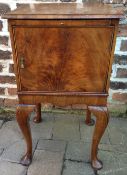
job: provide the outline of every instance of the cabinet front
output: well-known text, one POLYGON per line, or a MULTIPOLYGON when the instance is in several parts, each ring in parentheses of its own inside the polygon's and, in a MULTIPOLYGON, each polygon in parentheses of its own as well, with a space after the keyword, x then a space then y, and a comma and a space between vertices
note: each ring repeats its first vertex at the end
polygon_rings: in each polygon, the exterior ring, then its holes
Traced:
POLYGON ((19 71, 17 75, 20 83, 20 87, 19 91, 32 91, 71 92, 105 92, 106 87, 109 68, 111 53, 111 47, 113 39, 113 34, 114 28, 110 26, 102 25, 96 25, 92 26, 92 24, 87 26, 83 25, 82 26, 78 25, 64 25, 61 21, 60 25, 54 26, 56 25, 22 25, 18 26, 18 25, 13 28, 13 33, 17 63, 19 71))

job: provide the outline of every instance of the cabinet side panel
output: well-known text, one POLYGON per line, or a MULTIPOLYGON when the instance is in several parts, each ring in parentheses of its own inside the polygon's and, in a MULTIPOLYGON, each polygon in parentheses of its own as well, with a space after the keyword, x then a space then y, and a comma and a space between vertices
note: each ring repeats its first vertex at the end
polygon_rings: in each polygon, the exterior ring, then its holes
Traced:
POLYGON ((118 31, 119 19, 112 19, 112 23, 114 24, 114 32, 113 32, 111 41, 110 46, 111 52, 111 56, 109 64, 109 67, 107 75, 106 86, 106 91, 108 94, 108 92, 110 85, 110 79, 112 70, 112 66, 114 58, 114 54, 116 42, 117 33, 118 31))

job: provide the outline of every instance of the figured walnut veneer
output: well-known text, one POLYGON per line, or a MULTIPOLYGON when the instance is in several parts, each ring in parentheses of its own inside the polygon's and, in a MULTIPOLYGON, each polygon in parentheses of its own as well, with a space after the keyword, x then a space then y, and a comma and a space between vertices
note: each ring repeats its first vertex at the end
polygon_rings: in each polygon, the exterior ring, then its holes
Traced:
POLYGON ((85 123, 92 126, 95 123, 91 119, 91 112, 96 116, 95 132, 94 130, 91 154, 91 164, 93 168, 98 170, 102 168, 102 162, 97 157, 98 144, 107 126, 109 119, 108 111, 106 106, 110 79, 111 70, 115 45, 116 36, 119 20, 123 13, 113 8, 109 5, 104 5, 100 3, 82 3, 78 4, 74 3, 69 4, 65 3, 60 4, 56 3, 46 4, 35 4, 25 5, 3 16, 8 19, 13 51, 14 66, 16 77, 19 102, 17 109, 17 121, 22 131, 27 144, 27 151, 21 162, 24 166, 30 164, 32 157, 32 141, 28 119, 29 115, 34 109, 37 113, 33 121, 37 123, 41 121, 41 102, 44 102, 62 106, 74 104, 87 104, 87 113, 85 123))
POLYGON ((71 26, 71 21, 70 26, 66 26, 67 21, 62 27, 59 21, 60 26, 50 26, 50 22, 47 21, 47 27, 43 25, 43 22, 40 22, 40 25, 31 26, 31 22, 29 21, 27 26, 16 26, 13 30, 14 36, 16 40, 15 42, 15 46, 17 50, 17 62, 19 58, 24 57, 24 67, 26 68, 20 70, 19 74, 20 84, 19 82, 20 91, 53 91, 58 92, 62 91, 67 92, 105 92, 106 90, 107 80, 110 60, 112 40, 114 28, 113 26, 107 27, 97 26, 93 27, 85 26, 76 26, 76 20, 75 22, 75 26, 71 26), (105 65, 102 70, 97 68, 98 65, 105 65), (38 41, 37 35, 40 37, 38 41))

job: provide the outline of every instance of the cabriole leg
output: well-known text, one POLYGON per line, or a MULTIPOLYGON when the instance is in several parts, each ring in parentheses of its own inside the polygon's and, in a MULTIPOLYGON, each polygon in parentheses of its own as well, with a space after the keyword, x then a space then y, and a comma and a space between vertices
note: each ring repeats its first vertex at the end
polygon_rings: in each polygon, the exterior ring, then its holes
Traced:
POLYGON ((107 107, 99 106, 89 106, 89 110, 96 116, 96 121, 95 128, 93 136, 92 146, 91 155, 91 162, 93 169, 98 170, 102 168, 103 166, 102 162, 98 159, 97 154, 98 150, 98 146, 101 139, 108 124, 109 118, 108 110, 107 107))
POLYGON ((41 103, 38 103, 36 106, 36 115, 33 120, 35 123, 40 123, 42 121, 41 114, 41 103))
POLYGON ((95 123, 95 122, 91 117, 91 113, 87 105, 86 114, 85 124, 89 126, 93 126, 95 123))
POLYGON ((34 111, 36 108, 36 106, 34 105, 21 105, 19 104, 17 108, 16 115, 17 121, 22 132, 27 145, 27 149, 26 153, 21 160, 21 164, 23 165, 27 165, 26 166, 30 164, 32 160, 32 140, 30 128, 29 123, 29 117, 30 113, 34 111))

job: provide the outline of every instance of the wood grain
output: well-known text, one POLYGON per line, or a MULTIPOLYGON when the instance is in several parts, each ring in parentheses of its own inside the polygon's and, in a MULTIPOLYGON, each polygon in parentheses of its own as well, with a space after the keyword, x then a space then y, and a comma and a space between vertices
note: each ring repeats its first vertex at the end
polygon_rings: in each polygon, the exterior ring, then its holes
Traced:
POLYGON ((13 11, 9 12, 3 16, 3 18, 14 19, 69 19, 67 18, 72 19, 99 19, 104 18, 102 19, 109 18, 118 18, 123 17, 123 13, 120 9, 112 8, 112 6, 107 4, 103 4, 99 2, 92 1, 91 4, 88 0, 88 2, 80 3, 50 3, 32 4, 26 4, 21 6, 17 9, 13 11))
POLYGON ((42 122, 41 113, 41 103, 38 103, 36 106, 36 114, 33 119, 33 122, 38 123, 42 122))
POLYGON ((95 28, 86 26, 83 27, 68 27, 64 25, 64 27, 61 26, 57 27, 39 27, 35 26, 33 31, 33 27, 29 26, 19 27, 18 26, 14 28, 15 45, 18 54, 17 59, 20 68, 20 60, 23 56, 24 60, 24 69, 20 69, 20 77, 21 83, 19 91, 39 91, 72 92, 106 92, 106 86, 105 82, 107 78, 107 73, 109 68, 110 54, 110 46, 114 29, 114 27, 112 26, 105 27, 101 26, 96 26, 95 28), (39 38, 36 37, 38 32, 39 38), (100 68, 101 64, 104 68, 100 68))
POLYGON ((103 164, 102 163, 98 158, 97 156, 98 152, 98 145, 108 124, 109 120, 109 115, 106 105, 105 107, 103 106, 89 106, 88 108, 90 111, 91 112, 95 115, 96 119, 95 129, 94 131, 92 144, 91 157, 91 164, 94 169, 98 170, 103 168, 103 164))
POLYGON ((22 94, 18 95, 19 99, 19 103, 22 104, 33 104, 42 103, 40 102, 45 103, 49 103, 59 106, 67 106, 73 104, 79 104, 96 105, 104 105, 102 106, 106 105, 107 101, 107 96, 101 96, 93 95, 95 96, 90 95, 86 95, 82 96, 76 95, 73 96, 69 95, 70 96, 63 95, 63 96, 56 94, 58 95, 44 95, 46 94, 40 95, 41 94, 35 95, 27 95, 29 94, 25 95, 22 94))
POLYGON ((16 114, 16 118, 20 128, 22 132, 27 145, 27 149, 26 153, 21 160, 21 164, 25 165, 25 166, 30 164, 32 160, 32 141, 30 127, 28 120, 30 113, 34 111, 36 108, 36 106, 34 105, 18 105, 17 107, 16 114))
POLYGON ((91 163, 93 168, 97 170, 102 168, 102 163, 98 159, 97 155, 98 145, 108 123, 109 118, 107 108, 106 106, 112 65, 119 19, 122 15, 122 12, 118 11, 110 6, 97 3, 83 3, 77 4, 71 3, 51 4, 49 4, 25 5, 3 16, 9 19, 9 28, 13 52, 14 66, 16 78, 19 102, 17 110, 17 120, 25 138, 27 145, 27 151, 21 162, 23 164, 27 165, 31 162, 32 154, 32 143, 29 125, 28 124, 28 114, 34 109, 38 110, 34 122, 41 122, 41 103, 51 103, 58 106, 63 106, 75 104, 84 104, 88 105, 86 123, 91 124, 91 112, 97 117, 93 139, 91 154, 91 163))

